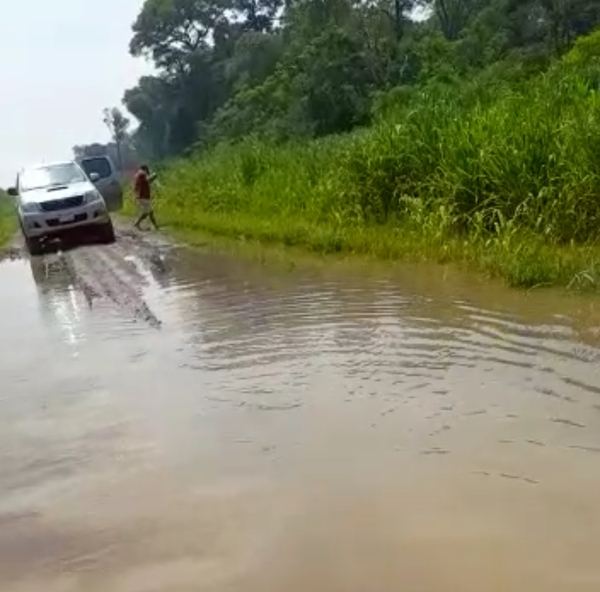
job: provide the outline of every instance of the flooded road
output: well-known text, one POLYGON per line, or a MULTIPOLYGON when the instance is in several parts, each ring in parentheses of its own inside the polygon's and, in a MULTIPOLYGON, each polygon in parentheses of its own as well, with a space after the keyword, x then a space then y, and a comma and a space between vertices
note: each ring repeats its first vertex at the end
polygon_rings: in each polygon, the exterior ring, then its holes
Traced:
POLYGON ((434 268, 374 269, 368 264, 261 265, 225 255, 184 251, 162 240, 122 234, 116 245, 82 248, 33 260, 18 256, 0 263, 0 591, 5 592, 367 592, 598 592, 600 583, 600 302, 592 298, 518 292, 434 268))

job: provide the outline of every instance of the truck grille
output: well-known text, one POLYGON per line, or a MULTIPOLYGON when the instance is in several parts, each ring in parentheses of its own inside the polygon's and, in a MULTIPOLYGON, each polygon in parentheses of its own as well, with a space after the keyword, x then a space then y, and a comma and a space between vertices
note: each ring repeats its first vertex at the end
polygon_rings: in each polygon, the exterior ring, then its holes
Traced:
POLYGON ((83 213, 77 215, 71 220, 67 222, 61 223, 59 219, 55 218, 46 220, 46 224, 51 227, 55 227, 59 226, 63 224, 73 224, 82 222, 87 220, 87 214, 83 213))
POLYGON ((42 202, 39 204, 42 210, 46 212, 63 210, 80 206, 83 204, 83 196, 76 196, 63 199, 46 201, 42 202))

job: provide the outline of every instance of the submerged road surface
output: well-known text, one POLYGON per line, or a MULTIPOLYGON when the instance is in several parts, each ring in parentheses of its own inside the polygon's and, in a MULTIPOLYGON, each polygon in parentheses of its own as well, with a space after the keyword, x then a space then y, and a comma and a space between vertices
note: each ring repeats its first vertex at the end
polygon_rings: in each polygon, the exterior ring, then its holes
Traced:
POLYGON ((32 260, 18 254, 0 263, 0 591, 13 592, 598 592, 600 585, 600 315, 595 299, 519 292, 426 268, 364 269, 358 264, 306 264, 295 270, 173 248, 165 240, 122 234, 115 245, 85 247, 32 260))

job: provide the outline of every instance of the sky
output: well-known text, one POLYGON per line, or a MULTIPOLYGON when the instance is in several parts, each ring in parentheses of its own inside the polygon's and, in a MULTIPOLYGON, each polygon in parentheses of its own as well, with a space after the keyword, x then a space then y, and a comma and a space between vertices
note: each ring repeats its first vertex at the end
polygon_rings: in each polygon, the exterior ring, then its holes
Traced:
POLYGON ((73 145, 109 141, 109 134, 102 120, 102 110, 107 107, 120 106, 124 90, 134 85, 141 75, 151 72, 151 66, 142 59, 133 59, 128 52, 132 24, 143 5, 143 0, 14 0, 3 2, 0 30, 0 188, 13 185, 18 168, 33 163, 71 158, 73 145))

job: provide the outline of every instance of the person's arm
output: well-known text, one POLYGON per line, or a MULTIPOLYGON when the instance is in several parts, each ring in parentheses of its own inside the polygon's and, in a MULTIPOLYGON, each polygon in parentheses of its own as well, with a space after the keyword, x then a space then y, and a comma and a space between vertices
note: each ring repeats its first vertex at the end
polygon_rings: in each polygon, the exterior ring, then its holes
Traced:
POLYGON ((157 175, 156 173, 152 173, 148 175, 148 182, 151 183, 155 181, 157 177, 157 175))

